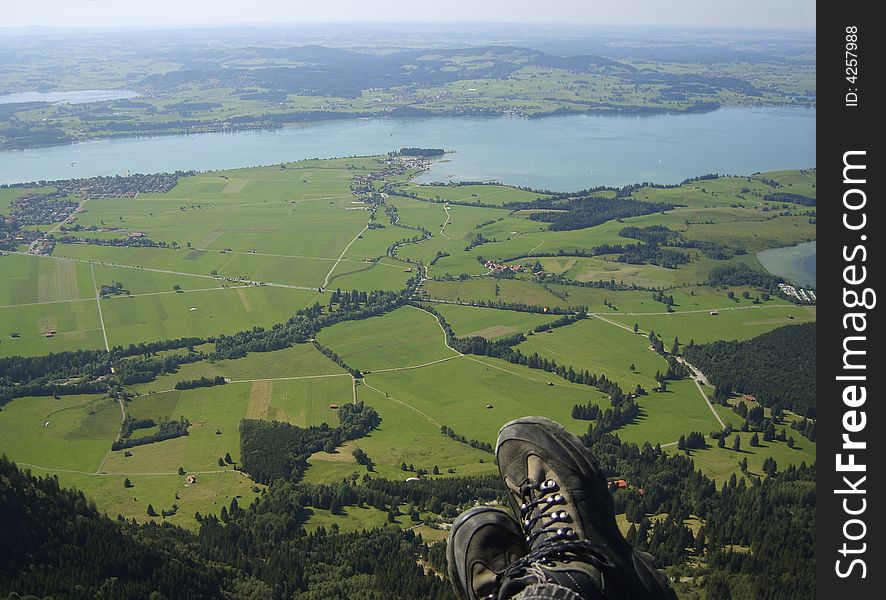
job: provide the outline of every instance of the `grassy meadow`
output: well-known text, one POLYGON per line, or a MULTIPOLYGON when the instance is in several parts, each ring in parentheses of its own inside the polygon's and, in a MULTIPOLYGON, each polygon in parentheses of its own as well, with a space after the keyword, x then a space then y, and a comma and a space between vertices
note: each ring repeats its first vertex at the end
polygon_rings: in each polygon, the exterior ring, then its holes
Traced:
MULTIPOLYGON (((391 224, 381 209, 373 222, 383 227, 366 229, 371 213, 349 190, 353 177, 379 168, 379 159, 370 157, 287 163, 281 166, 211 172, 183 178, 169 193, 86 201, 77 218, 82 237, 106 241, 139 232, 168 247, 121 247, 88 243, 60 243, 50 258, 9 252, 0 257, 0 357, 106 347, 190 336, 206 338, 284 322, 302 307, 327 304, 331 290, 401 290, 423 262, 428 274, 416 297, 442 314, 457 335, 500 339, 553 321, 556 315, 467 306, 480 301, 566 309, 585 306, 591 316, 570 325, 528 336, 518 349, 615 380, 625 391, 655 386, 654 373, 667 370, 667 362, 649 349, 648 332, 653 329, 666 344, 749 338, 783 325, 816 320, 815 308, 791 305, 775 297, 763 302, 758 289, 704 286, 711 268, 739 263, 758 268, 751 251, 815 238, 806 207, 765 200, 773 190, 815 196, 815 171, 770 173, 690 182, 670 188, 639 187, 631 194, 635 199, 673 202, 675 210, 569 231, 549 231, 546 224, 501 207, 504 203, 532 201, 543 194, 497 185, 427 186, 392 175, 400 190, 419 198, 390 195, 385 204, 396 208, 400 224, 429 230, 430 239, 388 250, 417 231, 391 224), (725 262, 688 249, 692 261, 675 269, 617 262, 617 255, 576 256, 603 243, 625 243, 618 233, 624 226, 665 224, 691 240, 717 241, 749 250, 725 262), (529 274, 503 280, 488 277, 478 256, 520 264, 539 262, 544 270, 580 282, 613 281, 622 289, 541 283, 529 274), (97 288, 119 282, 127 293, 96 299, 97 288), (672 314, 652 296, 659 288, 675 299, 672 314), (480 234, 487 242, 466 250, 480 234), (427 199, 482 205, 447 204, 427 199)), ((195 512, 216 513, 235 497, 242 506, 263 489, 219 459, 227 453, 239 461, 239 422, 245 418, 284 421, 298 426, 337 425, 336 406, 358 399, 372 406, 383 420, 369 435, 310 457, 304 482, 332 483, 368 472, 351 455, 359 447, 375 461, 373 476, 403 480, 402 462, 431 471, 435 465, 443 477, 495 473, 494 455, 446 437, 440 430, 443 424, 469 439, 493 444, 502 423, 530 413, 554 418, 579 435, 587 431, 589 422, 571 419, 573 405, 609 402, 596 388, 573 384, 555 375, 484 356, 461 355, 447 347, 435 317, 415 306, 405 306, 383 315, 322 328, 315 338, 366 377, 355 382, 347 371, 307 344, 231 359, 194 361, 149 382, 127 387, 126 413, 133 418, 187 418, 192 423, 187 436, 111 453, 122 420, 120 405, 103 395, 16 398, 0 409, 0 451, 38 473, 51 473, 82 490, 110 514, 145 520, 147 503, 159 512, 178 504, 178 512, 164 520, 193 529, 195 512), (221 376, 229 382, 217 387, 175 390, 179 381, 221 376), (189 485, 179 468, 198 479, 189 485)), ((638 396, 641 416, 616 432, 625 442, 661 444, 673 453, 680 435, 721 428, 693 380, 669 382, 668 391, 638 396)), ((750 473, 758 473, 765 458, 772 455, 781 467, 815 460, 815 444, 796 434, 794 450, 777 441, 752 448, 742 433, 743 451, 710 447, 691 452, 697 468, 721 483, 746 456, 750 473)), ((341 516, 314 509, 307 528, 337 526, 347 531, 383 525, 387 515, 374 509, 347 507, 341 516)), ((738 428, 742 419, 719 405, 715 413, 738 428)), ((15 196, 10 190, 0 190, 0 212, 15 196)), ((197 349, 208 354, 215 349, 210 341, 197 349)))

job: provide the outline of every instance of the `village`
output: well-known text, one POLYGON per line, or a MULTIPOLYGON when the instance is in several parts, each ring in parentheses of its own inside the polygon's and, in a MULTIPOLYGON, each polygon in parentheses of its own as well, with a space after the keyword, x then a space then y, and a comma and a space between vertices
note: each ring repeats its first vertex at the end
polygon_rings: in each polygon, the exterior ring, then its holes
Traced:
POLYGON ((778 286, 779 292, 788 298, 796 301, 802 304, 814 305, 816 302, 816 295, 815 291, 803 288, 796 287, 792 285, 784 283, 779 283, 778 286))

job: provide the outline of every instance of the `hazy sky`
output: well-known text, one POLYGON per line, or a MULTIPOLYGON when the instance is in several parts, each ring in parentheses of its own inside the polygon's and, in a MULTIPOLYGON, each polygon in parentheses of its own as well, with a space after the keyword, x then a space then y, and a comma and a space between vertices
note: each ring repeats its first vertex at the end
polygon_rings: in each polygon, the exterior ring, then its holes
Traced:
POLYGON ((264 24, 276 24, 355 21, 368 22, 533 22, 578 24, 675 25, 690 26, 812 30, 815 26, 815 0, 460 0, 91 0, 0 0, 0 27, 54 26, 87 27, 264 24))

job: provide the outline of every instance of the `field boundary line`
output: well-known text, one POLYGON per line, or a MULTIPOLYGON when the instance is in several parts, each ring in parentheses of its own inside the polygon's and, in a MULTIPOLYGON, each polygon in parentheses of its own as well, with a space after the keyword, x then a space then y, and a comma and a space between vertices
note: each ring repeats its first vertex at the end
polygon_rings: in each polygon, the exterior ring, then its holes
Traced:
POLYGON ((364 378, 364 386, 386 396, 385 398, 398 403, 412 410, 434 424, 438 427, 443 426, 439 422, 410 404, 398 399, 397 399, 385 392, 368 384, 364 378))
POLYGON ((95 290, 97 307, 106 351, 110 350, 101 306, 101 298, 100 291, 97 284, 92 263, 90 263, 90 269, 95 290))
POLYGON ((322 288, 324 291, 329 284, 331 275, 343 259, 346 253, 349 249, 369 228, 368 222, 365 227, 353 238, 343 250, 339 257, 326 276, 322 288))
MULTIPOLYGON (((68 260, 92 265, 97 264, 104 266, 161 273, 193 278, 210 279, 216 281, 235 281, 248 284, 249 286, 258 287, 262 286, 317 291, 317 287, 287 284, 249 279, 228 279, 223 276, 206 275, 198 273, 181 272, 129 264, 117 263, 70 257, 46 255, 38 255, 42 258, 58 260, 68 260)), ((35 256, 24 252, 17 252, 9 251, 12 254, 35 256)))
POLYGON ((767 308, 793 308, 791 307, 805 308, 805 306, 792 304, 771 304, 767 305, 737 306, 686 310, 670 312, 665 311, 653 312, 627 312, 605 313, 587 313, 593 316, 597 316, 602 318, 601 315, 606 314, 613 316, 652 316, 665 315, 669 316, 689 314, 708 313, 712 311, 719 311, 756 310, 767 308))
POLYGON ((485 366, 503 371, 513 375, 519 377, 532 381, 545 384, 549 383, 548 381, 536 379, 504 368, 499 366, 487 363, 478 359, 472 357, 468 355, 463 356, 468 360, 472 361, 485 366))
POLYGON ((459 356, 464 356, 464 354, 453 348, 449 344, 446 338, 446 332, 437 316, 424 309, 414 305, 410 304, 406 305, 409 306, 416 310, 418 310, 429 315, 433 317, 438 326, 441 330, 444 336, 444 345, 450 350, 455 353, 459 356))
POLYGON ((463 357, 464 355, 458 354, 460 355, 451 356, 444 358, 417 365, 382 369, 376 369, 369 371, 369 374, 384 373, 411 370, 433 365, 463 357))
POLYGON ((81 298, 62 300, 52 300, 14 304, 0 305, 0 309, 7 308, 13 308, 29 306, 34 306, 54 304, 58 304, 82 302, 88 302, 93 300, 93 297, 87 297, 85 298, 81 298))
MULTIPOLYGON (((162 476, 179 475, 179 473, 174 471, 166 472, 133 472, 129 471, 123 472, 90 472, 68 469, 53 468, 22 462, 15 461, 17 465, 49 472, 54 472, 67 473, 91 476, 109 477, 114 476, 162 476)), ((185 471, 189 474, 205 475, 209 474, 236 473, 251 479, 246 471, 234 470, 235 469, 225 470, 219 470, 193 471, 185 471)))
POLYGON ((450 223, 451 217, 448 204, 444 204, 444 211, 446 212, 447 218, 443 225, 441 226, 440 233, 442 236, 451 241, 451 238, 447 235, 446 235, 444 231, 446 226, 450 223))
POLYGON ((314 375, 300 376, 293 376, 270 378, 242 379, 244 380, 231 380, 226 383, 230 384, 243 383, 266 382, 279 381, 324 378, 350 376, 350 373, 337 373, 335 374, 314 375))
POLYGON ((721 427, 725 429, 726 425, 720 417, 714 408, 703 389, 698 379, 693 378, 694 383, 695 382, 696 386, 713 414, 719 423, 720 423, 721 427))
POLYGON ((608 319, 596 313, 590 313, 590 315, 614 326, 618 327, 627 331, 631 333, 634 333, 633 329, 630 327, 608 319))

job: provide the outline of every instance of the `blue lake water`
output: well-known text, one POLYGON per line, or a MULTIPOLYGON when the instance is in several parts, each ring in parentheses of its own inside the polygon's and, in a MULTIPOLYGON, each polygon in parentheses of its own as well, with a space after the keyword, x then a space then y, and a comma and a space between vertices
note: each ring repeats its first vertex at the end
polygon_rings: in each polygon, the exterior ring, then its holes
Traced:
POLYGON ((79 90, 75 91, 39 92, 21 92, 0 95, 0 104, 35 102, 78 104, 93 102, 127 99, 140 96, 136 92, 125 90, 79 90))
POLYGON ((440 147, 452 152, 419 177, 419 181, 472 180, 494 180, 508 184, 565 191, 582 189, 599 185, 623 185, 636 182, 677 183, 686 178, 714 172, 722 174, 749 174, 758 171, 815 167, 815 110, 799 108, 729 108, 703 114, 646 116, 642 117, 576 115, 538 119, 439 117, 400 119, 367 119, 319 122, 266 131, 124 138, 18 151, 0 151, 0 184, 139 172, 217 169, 272 164, 293 160, 384 153, 407 146, 440 147))
POLYGON ((798 286, 816 287, 816 242, 812 241, 793 246, 762 251, 756 254, 756 258, 764 268, 772 274, 777 275, 798 286))

